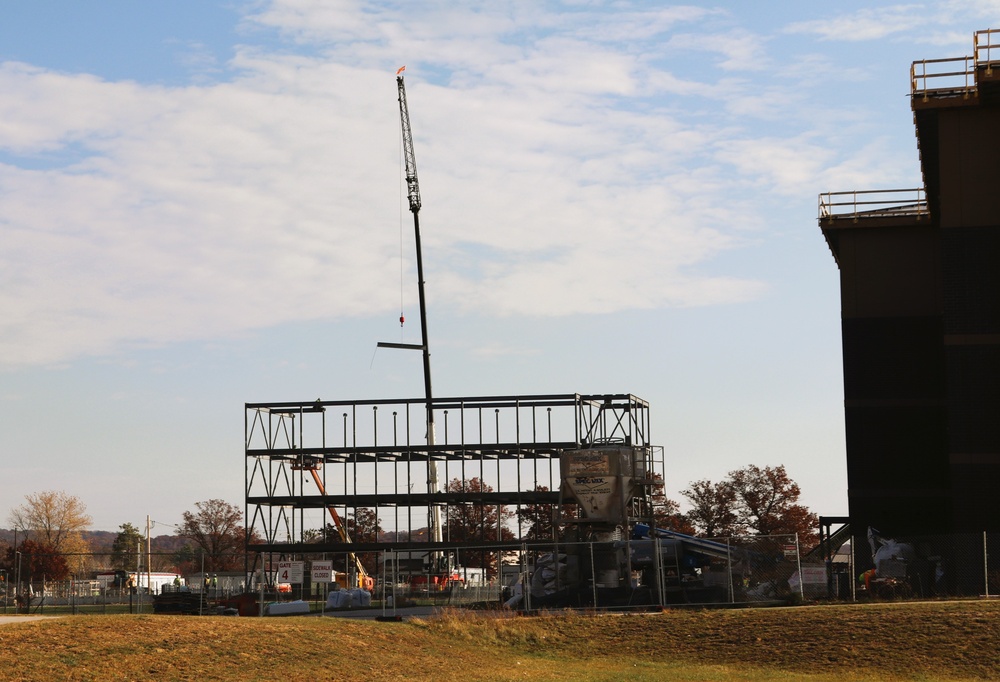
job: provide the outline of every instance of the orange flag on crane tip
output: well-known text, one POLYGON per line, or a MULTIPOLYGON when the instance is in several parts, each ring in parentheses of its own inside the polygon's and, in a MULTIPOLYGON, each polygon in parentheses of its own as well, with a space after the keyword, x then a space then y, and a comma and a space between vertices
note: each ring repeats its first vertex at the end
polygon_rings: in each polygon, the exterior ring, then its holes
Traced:
POLYGON ((406 65, 402 66, 397 70, 396 75, 398 75, 405 70, 405 66, 406 65))

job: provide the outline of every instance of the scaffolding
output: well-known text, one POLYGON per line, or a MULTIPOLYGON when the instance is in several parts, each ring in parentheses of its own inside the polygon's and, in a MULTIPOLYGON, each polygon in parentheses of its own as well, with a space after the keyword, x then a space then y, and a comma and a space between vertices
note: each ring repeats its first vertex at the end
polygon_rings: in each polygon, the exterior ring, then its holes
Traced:
POLYGON ((430 552, 471 545, 498 548, 552 541, 551 537, 532 536, 524 512, 561 506, 559 460, 561 452, 607 444, 621 444, 639 448, 646 460, 650 487, 663 479, 662 449, 650 445, 648 402, 629 394, 559 394, 521 396, 436 398, 431 401, 437 432, 435 438, 427 438, 427 399, 246 403, 245 408, 245 517, 247 521, 247 548, 260 568, 262 556, 288 558, 301 554, 350 553, 415 550, 430 552), (515 512, 496 515, 496 528, 480 527, 477 537, 449 538, 447 524, 441 542, 433 542, 427 531, 435 509, 446 520, 472 505, 515 512), (349 537, 348 532, 320 534, 328 515, 347 524, 358 517, 358 510, 373 510, 383 532, 371 538, 349 537), (442 485, 429 485, 435 466, 442 485))

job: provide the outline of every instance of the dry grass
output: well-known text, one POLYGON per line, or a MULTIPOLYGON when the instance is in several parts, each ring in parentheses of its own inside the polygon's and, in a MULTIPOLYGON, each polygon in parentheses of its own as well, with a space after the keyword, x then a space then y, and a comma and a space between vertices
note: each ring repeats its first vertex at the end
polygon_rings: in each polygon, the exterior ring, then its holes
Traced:
POLYGON ((645 615, 596 615, 562 614, 528 617, 450 611, 439 617, 396 623, 310 618, 275 619, 159 616, 81 616, 0 626, 0 678, 28 680, 297 680, 302 679, 417 680, 634 680, 887 680, 1000 679, 1000 603, 974 601, 913 604, 885 604, 744 610, 678 611, 645 615))

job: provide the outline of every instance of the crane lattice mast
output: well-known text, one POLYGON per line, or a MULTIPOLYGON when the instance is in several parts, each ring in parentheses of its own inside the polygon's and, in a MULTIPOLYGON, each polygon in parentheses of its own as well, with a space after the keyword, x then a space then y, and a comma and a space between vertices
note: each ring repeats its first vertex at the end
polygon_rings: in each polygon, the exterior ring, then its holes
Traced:
MULTIPOLYGON (((435 443, 435 432, 428 337, 425 293, 419 220, 421 204, 415 157, 403 76, 401 68, 397 73, 397 83, 400 112, 405 170, 409 208, 413 215, 417 266, 419 306, 422 341, 423 367, 426 405, 427 439, 429 450, 432 450, 435 443)), ((431 505, 429 522, 432 542, 442 542, 442 533, 439 507, 431 505)), ((428 461, 428 493, 438 493, 437 466, 429 452, 428 461)))
POLYGON ((413 143, 406 97, 404 79, 400 73, 397 77, 398 97, 402 130, 402 137, 405 166, 405 175, 407 186, 407 192, 410 210, 416 217, 421 207, 419 188, 413 143))

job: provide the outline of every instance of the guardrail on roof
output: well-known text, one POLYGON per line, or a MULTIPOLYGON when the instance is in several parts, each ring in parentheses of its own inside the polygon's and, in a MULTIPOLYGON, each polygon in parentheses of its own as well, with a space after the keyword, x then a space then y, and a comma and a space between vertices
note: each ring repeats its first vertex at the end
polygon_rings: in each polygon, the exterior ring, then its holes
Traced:
POLYGON ((949 93, 960 93, 966 96, 976 91, 977 87, 975 68, 975 59, 971 56, 954 58, 919 60, 912 63, 910 72, 911 88, 911 95, 927 98, 931 95, 949 93))
POLYGON ((974 58, 977 66, 984 65, 989 73, 992 71, 992 65, 1000 62, 1000 29, 986 29, 988 30, 977 31, 974 35, 974 58), (992 53, 993 50, 997 50, 996 59, 992 53))
POLYGON ((919 218, 928 214, 928 207, 923 187, 910 189, 872 190, 821 193, 818 199, 820 219, 829 219, 852 218, 856 220, 859 216, 869 217, 912 216, 919 218))
POLYGON ((922 96, 925 100, 934 95, 960 95, 967 97, 978 90, 977 73, 981 67, 990 76, 994 65, 1000 66, 1000 29, 987 29, 975 32, 973 43, 973 54, 969 56, 940 59, 917 60, 912 63, 910 72, 911 96, 922 96))

